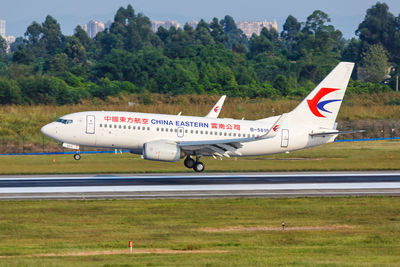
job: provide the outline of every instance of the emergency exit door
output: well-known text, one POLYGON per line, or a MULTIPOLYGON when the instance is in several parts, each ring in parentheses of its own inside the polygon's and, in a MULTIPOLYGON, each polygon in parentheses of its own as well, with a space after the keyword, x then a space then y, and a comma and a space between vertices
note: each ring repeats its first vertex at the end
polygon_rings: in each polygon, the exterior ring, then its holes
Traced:
POLYGON ((93 115, 87 115, 86 118, 86 133, 89 134, 94 134, 95 132, 95 116, 93 115))
POLYGON ((281 139, 281 147, 283 148, 287 148, 289 143, 289 130, 287 129, 282 129, 281 134, 282 132, 281 139))

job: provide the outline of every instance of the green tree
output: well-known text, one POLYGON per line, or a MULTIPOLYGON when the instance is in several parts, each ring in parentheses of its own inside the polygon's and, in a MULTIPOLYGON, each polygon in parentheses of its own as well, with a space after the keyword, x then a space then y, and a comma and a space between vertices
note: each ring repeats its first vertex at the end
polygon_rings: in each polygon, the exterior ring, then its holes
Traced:
POLYGON ((33 64, 35 60, 35 58, 31 50, 26 47, 23 45, 19 45, 17 50, 13 53, 13 55, 12 59, 14 63, 21 64, 27 64, 25 65, 33 64))
POLYGON ((5 39, 1 36, 0 37, 0 57, 4 56, 7 52, 7 44, 5 39))
POLYGON ((85 48, 80 41, 76 36, 73 36, 68 38, 65 47, 64 51, 65 53, 71 61, 75 64, 86 64, 87 59, 86 54, 86 50, 85 48))
POLYGON ((41 39, 40 40, 43 44, 46 49, 47 56, 48 55, 53 55, 62 50, 62 44, 64 40, 64 37, 61 32, 60 26, 56 20, 52 16, 48 15, 45 20, 42 24, 42 31, 43 35, 41 39))
POLYGON ((273 83, 273 87, 279 91, 281 95, 286 96, 289 94, 290 90, 288 82, 285 76, 281 74, 278 74, 273 83))
POLYGON ((366 15, 364 19, 360 24, 356 32, 360 39, 362 43, 363 52, 371 45, 382 44, 383 46, 389 53, 388 55, 390 60, 400 64, 400 20, 390 13, 387 4, 378 2, 377 4, 368 9, 366 15))
POLYGON ((385 78, 388 73, 389 66, 387 52, 382 45, 379 44, 370 46, 368 50, 362 54, 361 63, 361 67, 359 77, 362 80, 368 82, 379 83, 385 78))
POLYGON ((21 93, 20 89, 18 85, 15 81, 11 80, 8 80, 4 78, 0 78, 0 104, 20 104, 22 100, 21 97, 21 93))

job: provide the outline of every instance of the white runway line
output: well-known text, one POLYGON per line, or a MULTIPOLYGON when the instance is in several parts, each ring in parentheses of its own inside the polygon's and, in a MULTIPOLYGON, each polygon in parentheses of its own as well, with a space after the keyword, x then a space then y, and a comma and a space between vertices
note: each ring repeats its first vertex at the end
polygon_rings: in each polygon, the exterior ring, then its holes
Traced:
POLYGON ((280 184, 240 184, 218 185, 186 185, 162 186, 164 185, 156 186, 84 186, 62 187, 18 187, 0 188, 0 194, 27 193, 71 193, 84 192, 88 193, 93 192, 131 192, 182 191, 243 191, 266 190, 341 190, 374 189, 400 189, 400 182, 376 182, 374 183, 314 183, 280 184))

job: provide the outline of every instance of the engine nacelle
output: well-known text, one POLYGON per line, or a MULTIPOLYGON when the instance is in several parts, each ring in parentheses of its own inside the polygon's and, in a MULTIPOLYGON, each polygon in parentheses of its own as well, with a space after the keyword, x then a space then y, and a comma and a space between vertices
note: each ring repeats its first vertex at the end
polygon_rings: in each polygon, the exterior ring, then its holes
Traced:
POLYGON ((143 159, 149 160, 160 161, 176 162, 177 160, 178 162, 181 157, 181 150, 179 146, 174 142, 162 141, 150 141, 152 142, 148 142, 143 145, 143 159))

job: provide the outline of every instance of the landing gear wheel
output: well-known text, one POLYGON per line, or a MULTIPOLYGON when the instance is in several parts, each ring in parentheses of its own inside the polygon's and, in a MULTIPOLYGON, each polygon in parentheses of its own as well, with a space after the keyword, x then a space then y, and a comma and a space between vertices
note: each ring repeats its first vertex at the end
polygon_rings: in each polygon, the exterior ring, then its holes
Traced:
POLYGON ((80 160, 81 158, 80 154, 75 154, 74 157, 75 160, 80 160))
POLYGON ((186 167, 190 169, 194 167, 195 163, 195 162, 192 158, 188 156, 184 161, 185 168, 186 167))
POLYGON ((201 162, 197 161, 193 167, 194 171, 199 172, 203 172, 205 168, 205 165, 201 162))

